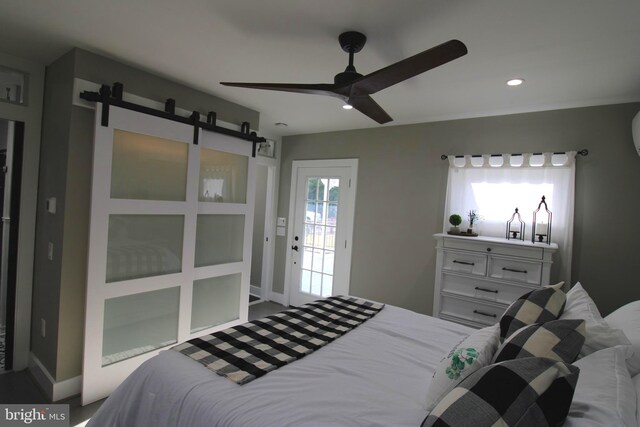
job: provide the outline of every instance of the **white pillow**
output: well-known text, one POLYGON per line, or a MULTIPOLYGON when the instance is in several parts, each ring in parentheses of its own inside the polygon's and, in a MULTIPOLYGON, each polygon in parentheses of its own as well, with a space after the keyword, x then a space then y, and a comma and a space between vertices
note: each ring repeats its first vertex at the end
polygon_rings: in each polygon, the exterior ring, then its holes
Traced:
POLYGON ((631 375, 634 376, 640 373, 640 301, 634 301, 622 307, 605 317, 605 320, 611 327, 620 329, 629 340, 634 348, 634 356, 626 361, 631 375))
POLYGON ((605 317, 606 322, 613 327, 622 330, 626 336, 631 342, 633 345, 640 346, 640 300, 632 302, 621 307, 605 317))
POLYGON ((629 345, 631 344, 623 332, 618 329, 611 328, 602 317, 595 304, 579 282, 577 282, 567 294, 567 301, 564 310, 559 319, 584 319, 586 322, 586 339, 579 356, 583 357, 602 349, 616 346, 617 345, 629 345))
POLYGON ((636 413, 638 404, 636 389, 627 369, 625 359, 633 352, 629 346, 619 346, 601 350, 579 360, 572 365, 581 368, 571 407, 564 427, 579 426, 618 426, 637 427, 636 413))
POLYGON ((445 395, 473 372, 489 364, 498 347, 500 338, 500 328, 499 323, 491 326, 475 331, 452 349, 441 361, 436 368, 427 393, 427 411, 431 411, 441 399, 445 395))

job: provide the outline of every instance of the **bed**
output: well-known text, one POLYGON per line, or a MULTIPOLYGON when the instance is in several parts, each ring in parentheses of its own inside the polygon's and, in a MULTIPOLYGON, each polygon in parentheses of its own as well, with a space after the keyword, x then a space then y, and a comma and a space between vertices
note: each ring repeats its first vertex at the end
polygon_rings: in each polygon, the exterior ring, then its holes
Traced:
MULTIPOLYGON (((167 350, 143 364, 110 396, 90 421, 88 426, 184 426, 255 427, 278 426, 420 426, 428 412, 425 404, 434 372, 445 354, 476 330, 458 324, 387 305, 378 314, 329 344, 301 359, 273 371, 247 384, 239 385, 212 372, 204 366, 176 351, 167 350)), ((597 351, 578 360, 580 375, 566 423, 567 426, 630 425, 637 426, 637 403, 640 375, 632 378, 624 363, 634 355, 632 342, 626 341, 597 351)), ((629 324, 626 313, 616 320, 621 324, 629 324)), ((630 310, 636 318, 640 309, 630 310)))

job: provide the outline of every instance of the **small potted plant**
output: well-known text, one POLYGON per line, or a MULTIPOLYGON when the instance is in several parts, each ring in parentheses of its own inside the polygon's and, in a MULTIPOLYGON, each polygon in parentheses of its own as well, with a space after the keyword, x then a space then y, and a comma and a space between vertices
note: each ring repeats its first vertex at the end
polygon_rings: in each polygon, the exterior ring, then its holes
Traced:
POLYGON ((467 233, 469 234, 473 234, 473 227, 474 223, 480 220, 480 216, 478 212, 475 210, 469 210, 468 215, 469 224, 469 228, 467 229, 467 233))
POLYGON ((458 226, 462 223, 462 217, 457 214, 453 214, 449 217, 449 221, 452 226, 449 231, 450 234, 460 234, 460 230, 458 226))

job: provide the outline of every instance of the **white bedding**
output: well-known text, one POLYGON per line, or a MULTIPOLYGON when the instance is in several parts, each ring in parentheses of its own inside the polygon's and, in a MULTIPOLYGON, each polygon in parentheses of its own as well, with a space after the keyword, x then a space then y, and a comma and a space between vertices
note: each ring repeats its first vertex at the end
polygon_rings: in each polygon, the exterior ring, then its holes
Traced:
MULTIPOLYGON (((426 415, 426 397, 435 367, 448 351, 474 330, 468 327, 387 305, 379 314, 337 340, 306 357, 241 386, 217 375, 193 360, 174 351, 165 351, 143 364, 114 392, 89 422, 89 427, 169 427, 232 427, 339 426, 386 427, 419 426, 426 415)), ((592 397, 597 390, 587 390, 602 382, 591 380, 597 372, 603 371, 606 377, 607 367, 595 360, 597 368, 582 366, 590 372, 582 374, 567 423, 572 426, 595 425, 589 415, 601 409, 585 407, 591 404, 612 406, 592 397)), ((619 393, 603 387, 602 393, 619 393)))
POLYGON ((215 374, 196 362, 174 351, 165 351, 141 366, 114 392, 90 421, 89 426, 118 426, 122 427, 151 426, 229 427, 340 426, 419 426, 426 414, 426 394, 434 369, 445 353, 473 330, 464 326, 387 305, 379 314, 327 346, 302 359, 274 371, 250 383, 241 386, 215 374))

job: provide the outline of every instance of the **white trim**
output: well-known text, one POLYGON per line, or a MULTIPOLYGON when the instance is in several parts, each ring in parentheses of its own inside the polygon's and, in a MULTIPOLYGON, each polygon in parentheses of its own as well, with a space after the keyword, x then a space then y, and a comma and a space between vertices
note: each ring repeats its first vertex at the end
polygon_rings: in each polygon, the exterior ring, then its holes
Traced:
POLYGON ((80 394, 82 382, 82 376, 77 376, 60 382, 56 382, 48 371, 40 361, 33 353, 29 353, 29 360, 28 367, 29 371, 49 400, 55 402, 80 394))
POLYGON ((285 294, 278 293, 273 291, 270 293, 269 300, 271 301, 279 304, 284 306, 288 306, 287 302, 287 298, 285 298, 285 294))
POLYGON ((292 160, 292 166, 291 185, 289 203, 289 219, 287 228, 286 259, 284 286, 284 300, 283 305, 290 306, 290 294, 292 274, 292 243, 289 239, 295 234, 295 219, 296 201, 298 192, 297 183, 300 169, 311 168, 349 168, 351 175, 350 197, 345 202, 344 209, 347 213, 346 221, 342 222, 346 227, 343 235, 348 243, 345 249, 343 273, 346 281, 346 288, 345 293, 349 294, 352 250, 353 244, 353 229, 355 214, 355 204, 357 192, 358 159, 326 159, 322 160, 292 160))
POLYGON ((262 288, 257 286, 251 285, 250 288, 250 295, 256 296, 262 299, 262 288))

